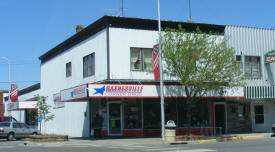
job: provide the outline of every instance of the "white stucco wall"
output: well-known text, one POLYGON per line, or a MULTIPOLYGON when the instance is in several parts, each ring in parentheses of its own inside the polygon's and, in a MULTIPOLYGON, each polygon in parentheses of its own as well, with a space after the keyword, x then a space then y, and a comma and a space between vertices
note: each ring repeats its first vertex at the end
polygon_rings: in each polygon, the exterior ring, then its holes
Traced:
POLYGON ((142 30, 131 29, 117 28, 110 28, 110 75, 111 79, 154 79, 154 77, 153 73, 143 72, 131 71, 130 68, 130 48, 132 47, 143 48, 153 48, 153 45, 157 44, 158 35, 158 31, 142 30))
MULTIPOLYGON (((54 107, 53 94, 59 93, 61 90, 70 88, 79 85, 87 83, 91 83, 103 80, 107 78, 107 38, 106 29, 105 29, 90 37, 69 49, 46 62, 41 65, 41 95, 48 96, 47 103, 54 107), (95 52, 95 75, 87 78, 83 78, 83 57, 92 53, 95 52), (72 66, 72 76, 66 79, 66 63, 71 62, 72 66)), ((47 122, 45 129, 42 124, 42 132, 48 133, 59 134, 64 134, 75 137, 89 136, 89 105, 88 101, 79 101, 75 102, 66 102, 64 108, 52 109, 51 111, 55 116, 54 120, 47 122), (84 115, 85 111, 87 114, 86 118, 84 115)))

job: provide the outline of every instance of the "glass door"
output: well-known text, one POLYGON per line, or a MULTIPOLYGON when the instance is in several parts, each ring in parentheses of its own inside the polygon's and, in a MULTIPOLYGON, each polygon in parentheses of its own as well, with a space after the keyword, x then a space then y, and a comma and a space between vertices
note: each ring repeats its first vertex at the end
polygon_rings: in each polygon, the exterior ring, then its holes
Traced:
POLYGON ((108 122, 109 130, 109 135, 113 136, 117 136, 118 134, 118 136, 122 135, 122 104, 120 103, 109 103, 108 106, 108 114, 109 118, 108 122))
POLYGON ((262 105, 254 105, 254 129, 255 132, 265 132, 264 121, 265 123, 264 116, 264 106, 262 105))

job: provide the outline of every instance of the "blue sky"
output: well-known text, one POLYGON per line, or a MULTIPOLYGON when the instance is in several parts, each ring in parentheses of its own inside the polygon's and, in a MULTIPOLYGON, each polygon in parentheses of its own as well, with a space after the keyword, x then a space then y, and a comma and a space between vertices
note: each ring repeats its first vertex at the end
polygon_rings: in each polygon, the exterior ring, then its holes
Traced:
MULTIPOLYGON (((40 81, 40 63, 38 57, 60 43, 74 34, 76 25, 82 25, 87 26, 101 17, 105 15, 119 15, 118 11, 110 11, 110 9, 119 9, 121 6, 121 0, 1 0, 0 7, 0 55, 8 58, 11 62, 11 81, 18 83, 20 90, 40 81)), ((247 26, 269 28, 275 28, 275 22, 274 18, 275 10, 274 8, 275 4, 275 0, 195 0, 191 0, 192 18, 194 22, 214 24, 247 26)), ((128 10, 124 12, 126 17, 135 17, 157 19, 157 0, 124 0, 124 7, 128 10)), ((188 0, 161 0, 161 19, 166 20, 186 21, 188 18, 188 0)), ((6 61, 0 60, 0 90, 8 89, 8 67, 6 61)))

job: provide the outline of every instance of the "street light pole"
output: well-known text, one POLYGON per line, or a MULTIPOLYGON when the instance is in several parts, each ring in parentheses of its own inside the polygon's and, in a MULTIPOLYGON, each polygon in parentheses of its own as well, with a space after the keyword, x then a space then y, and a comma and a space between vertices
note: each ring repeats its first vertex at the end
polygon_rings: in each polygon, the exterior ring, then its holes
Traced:
POLYGON ((0 56, 0 59, 7 61, 8 65, 8 82, 9 86, 8 89, 9 93, 8 98, 9 104, 10 102, 10 82, 11 84, 10 77, 10 62, 8 58, 0 56))
POLYGON ((162 140, 165 140, 165 136, 164 135, 165 129, 164 124, 165 126, 165 121, 164 104, 164 99, 163 82, 163 73, 162 62, 162 58, 161 41, 161 28, 160 11, 160 0, 158 0, 158 28, 159 42, 159 46, 158 44, 159 50, 159 60, 160 76, 160 93, 161 103, 160 101, 161 107, 161 134, 162 140))

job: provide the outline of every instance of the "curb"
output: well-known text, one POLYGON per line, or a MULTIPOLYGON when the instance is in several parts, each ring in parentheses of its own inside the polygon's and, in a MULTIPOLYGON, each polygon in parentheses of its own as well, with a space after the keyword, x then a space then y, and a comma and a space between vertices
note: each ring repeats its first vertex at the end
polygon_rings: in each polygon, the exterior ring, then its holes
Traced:
POLYGON ((196 141, 199 143, 203 143, 216 142, 230 141, 237 140, 253 139, 265 138, 265 135, 252 135, 250 136, 246 136, 230 137, 224 137, 212 139, 200 140, 196 141))

